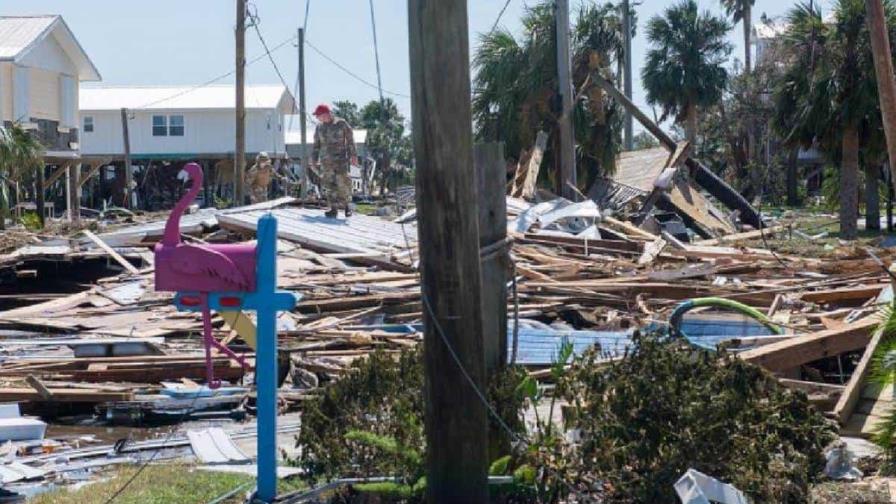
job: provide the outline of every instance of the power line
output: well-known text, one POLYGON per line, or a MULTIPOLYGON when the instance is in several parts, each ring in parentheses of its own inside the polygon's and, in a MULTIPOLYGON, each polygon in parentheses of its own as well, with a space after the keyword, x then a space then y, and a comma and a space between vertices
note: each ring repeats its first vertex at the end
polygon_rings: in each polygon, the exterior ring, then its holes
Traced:
POLYGON ((249 14, 249 18, 251 25, 254 29, 275 71, 284 87, 288 90, 289 86, 274 59, 258 26, 260 22, 260 19, 257 13, 257 6, 253 4, 250 4, 252 10, 249 14))
MULTIPOLYGON (((137 107, 133 107, 128 110, 137 110, 146 108, 172 99, 192 92, 198 89, 209 86, 234 74, 236 70, 232 70, 211 79, 200 84, 159 99, 153 101, 137 107)), ((288 44, 296 40, 298 36, 293 36, 288 39, 283 41, 272 48, 265 54, 260 55, 247 62, 247 66, 255 63, 288 44)))
POLYGON ((489 31, 489 35, 493 33, 497 27, 511 0, 507 0, 502 8, 499 13, 490 30, 489 31))
MULTIPOLYGON (((326 60, 347 74, 364 84, 374 89, 379 90, 379 87, 375 84, 365 79, 347 68, 323 52, 315 46, 306 38, 305 40, 305 44, 326 60)), ((403 98, 410 99, 410 96, 405 94, 395 92, 383 89, 383 93, 403 98)))
MULTIPOLYGON (((377 34, 374 11, 373 0, 369 0, 369 4, 373 37, 375 58, 378 90, 381 103, 384 102, 382 85, 380 64, 378 50, 377 34)), ((384 108, 384 114, 385 112, 385 106, 384 108)))
POLYGON ((303 31, 304 29, 307 33, 307 26, 310 7, 310 0, 306 0, 305 6, 305 10, 303 24, 303 31))

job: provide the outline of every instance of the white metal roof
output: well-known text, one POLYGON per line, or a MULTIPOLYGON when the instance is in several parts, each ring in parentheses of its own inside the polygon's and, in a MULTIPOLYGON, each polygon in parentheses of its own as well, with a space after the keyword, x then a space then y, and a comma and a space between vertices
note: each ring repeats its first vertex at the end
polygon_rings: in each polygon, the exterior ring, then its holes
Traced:
POLYGON ((50 36, 54 37, 78 69, 79 79, 89 81, 99 81, 101 76, 61 16, 55 15, 42 15, 40 16, 0 16, 0 61, 11 61, 18 62, 42 41, 50 36))
MULTIPOLYGON (((299 129, 285 130, 285 143, 288 145, 301 145, 301 133, 299 129)), ((353 139, 355 144, 363 144, 366 142, 367 130, 363 129, 353 129, 353 139)), ((309 145, 313 142, 315 126, 309 124, 307 128, 307 135, 306 139, 309 145)), ((298 119, 293 120, 294 127, 299 124, 298 119)))
MULTIPOLYGON (((79 94, 79 106, 81 111, 118 110, 122 108, 155 110, 190 109, 235 109, 235 85, 211 85, 202 87, 192 86, 141 86, 81 87, 79 94)), ((286 114, 294 109, 294 101, 290 92, 283 85, 247 85, 245 89, 245 103, 247 109, 273 109, 282 108, 286 114)))

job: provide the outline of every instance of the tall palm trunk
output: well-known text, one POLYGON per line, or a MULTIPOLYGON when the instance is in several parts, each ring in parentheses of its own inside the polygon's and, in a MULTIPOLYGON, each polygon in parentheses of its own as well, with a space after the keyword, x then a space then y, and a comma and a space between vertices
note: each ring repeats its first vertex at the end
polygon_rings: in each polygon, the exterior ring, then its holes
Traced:
POLYGON ((798 160, 799 148, 792 148, 788 156, 786 171, 786 184, 787 202, 788 206, 799 206, 801 202, 800 202, 798 186, 798 160))
POLYGON ((692 149, 696 147, 697 129, 697 109, 696 104, 692 102, 688 105, 686 110, 685 133, 686 140, 692 145, 692 149))
POLYGON ((866 229, 871 230, 880 230, 880 217, 879 178, 879 165, 872 163, 866 163, 865 170, 865 209, 866 229))
POLYGON ((0 177, 0 230, 6 230, 6 220, 9 213, 9 193, 8 186, 4 180, 0 177))
POLYGON ((858 203, 858 179, 859 157, 859 135, 858 128, 854 125, 848 125, 843 129, 841 171, 840 176, 839 215, 841 238, 849 240, 855 239, 857 235, 858 203))
POLYGON ((751 20, 751 6, 748 0, 743 3, 743 20, 742 18, 745 50, 745 72, 749 74, 751 71, 751 51, 750 44, 751 20))

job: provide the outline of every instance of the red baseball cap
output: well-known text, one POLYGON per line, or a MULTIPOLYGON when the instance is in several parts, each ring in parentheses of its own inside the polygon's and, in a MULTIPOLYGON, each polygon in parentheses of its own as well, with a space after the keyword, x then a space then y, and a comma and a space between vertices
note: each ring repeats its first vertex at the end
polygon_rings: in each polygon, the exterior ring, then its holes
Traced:
POLYGON ((326 104, 319 104, 315 109, 313 113, 314 116, 318 116, 331 113, 331 108, 326 104))

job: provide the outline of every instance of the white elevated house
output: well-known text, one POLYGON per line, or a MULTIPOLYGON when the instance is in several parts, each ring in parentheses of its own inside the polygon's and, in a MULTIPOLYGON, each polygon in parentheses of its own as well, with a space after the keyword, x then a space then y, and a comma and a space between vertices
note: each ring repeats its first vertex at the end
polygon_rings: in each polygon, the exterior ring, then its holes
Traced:
POLYGON ((78 157, 79 146, 78 121, 78 90, 80 81, 99 81, 102 77, 63 19, 57 15, 38 16, 0 16, 0 116, 4 125, 18 123, 32 130, 46 148, 45 156, 48 164, 59 164, 78 157))
MULTIPOLYGON (((127 109, 128 132, 132 159, 187 160, 219 160, 232 158, 235 148, 235 87, 231 85, 198 86, 134 86, 82 88, 80 92, 80 118, 83 131, 82 140, 83 155, 120 157, 124 154, 121 109, 127 109)), ((274 159, 286 158, 284 135, 284 115, 295 110, 295 101, 288 89, 281 85, 250 85, 245 88, 246 118, 246 141, 247 164, 259 152, 265 151, 274 159)))

